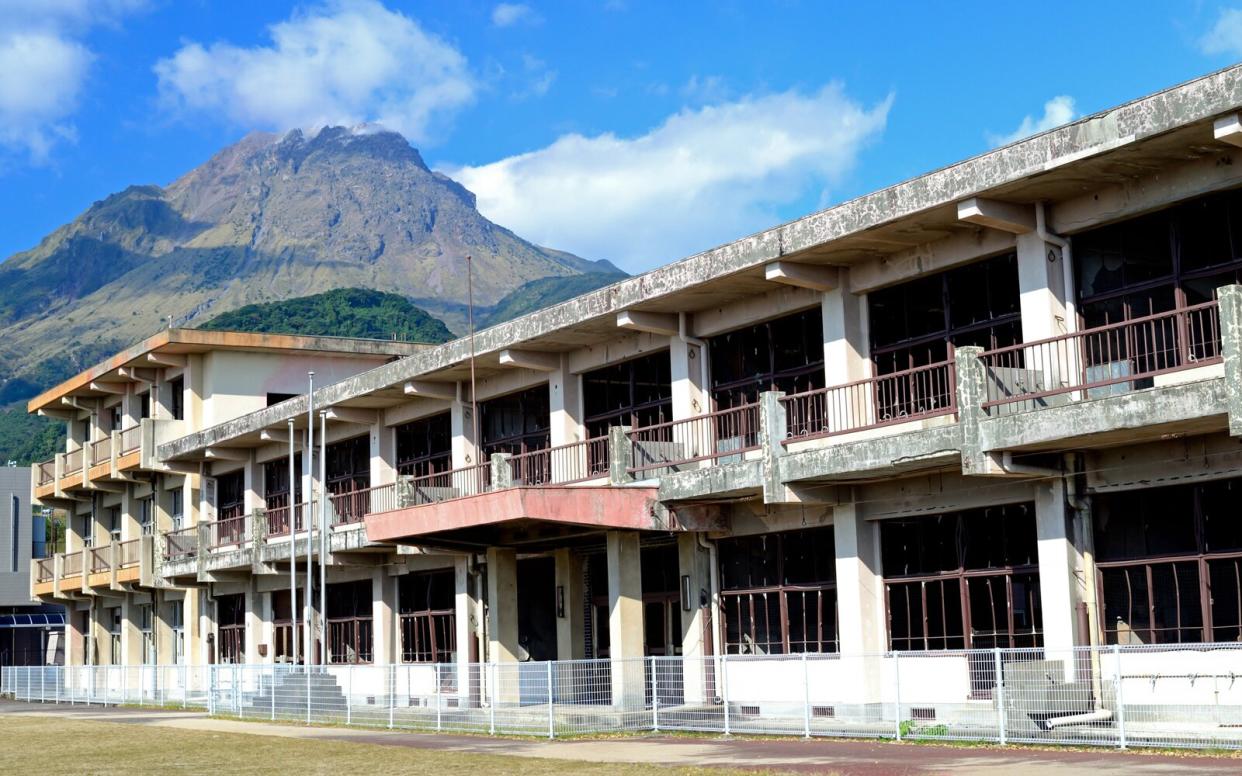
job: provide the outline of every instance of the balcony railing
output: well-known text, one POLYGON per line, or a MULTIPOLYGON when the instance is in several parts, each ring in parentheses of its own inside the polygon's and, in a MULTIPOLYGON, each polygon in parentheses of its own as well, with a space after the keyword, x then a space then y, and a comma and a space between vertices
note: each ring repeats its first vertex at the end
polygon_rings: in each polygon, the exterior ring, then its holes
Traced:
POLYGON ((164 560, 169 561, 177 561, 192 557, 198 553, 199 531, 197 525, 170 531, 165 534, 164 560))
POLYGON ((36 582, 44 582, 51 581, 54 577, 54 557, 49 557, 34 560, 36 582))
POLYGON ((290 529, 290 515, 292 510, 295 532, 304 530, 304 515, 308 506, 305 502, 294 505, 291 511, 287 503, 288 497, 286 495, 269 498, 266 512, 267 528, 268 537, 281 536, 288 536, 290 529))
POLYGON ((81 552, 76 551, 64 553, 63 560, 62 572, 64 576, 77 576, 82 574, 82 561, 83 557, 81 552))
POLYGON ((92 547, 89 551, 90 569, 90 573, 95 574, 111 571, 111 564, 110 560, 111 548, 109 544, 102 547, 92 547))
POLYGON ((141 426, 134 426, 120 431, 119 436, 119 446, 121 455, 128 454, 139 450, 141 446, 141 426))
POLYGON ((330 496, 337 524, 348 524, 362 522, 366 515, 397 509, 397 499, 398 495, 396 482, 330 496))
POLYGON ((1220 362, 1222 355, 1218 304, 1214 301, 1037 341, 990 350, 981 354, 986 380, 985 408, 1006 406, 1011 411, 1037 408, 1071 400, 1070 394, 1081 391, 1084 398, 1097 398, 1149 387, 1156 376, 1220 362))
POLYGON ((37 465, 37 485, 42 486, 52 483, 55 478, 55 459, 42 462, 37 465))
POLYGON ((248 515, 243 512, 241 505, 232 505, 221 508, 218 518, 209 525, 209 548, 214 549, 241 545, 250 539, 249 529, 251 522, 248 515))
POLYGON ((859 431, 955 413, 956 408, 955 365, 951 360, 845 384, 782 397, 781 401, 786 411, 787 443, 859 431))
POLYGON ((633 464, 628 472, 653 475, 657 472, 675 472, 683 465, 704 461, 726 463, 740 460, 743 453, 758 449, 759 404, 755 403, 675 421, 666 422, 633 429, 628 435, 631 443, 633 464))
POLYGON ((487 491, 491 484, 491 467, 490 462, 419 476, 410 481, 410 501, 405 506, 413 506, 480 494, 487 491))
POLYGON ((83 450, 81 448, 68 452, 64 458, 64 475, 74 474, 82 471, 83 465, 83 450))
POLYGON ((120 542, 118 546, 118 568, 130 568, 140 565, 141 547, 141 539, 131 539, 120 542))
POLYGON ((111 460, 111 437, 107 436, 90 444, 91 457, 90 461, 92 466, 100 465, 111 460))
POLYGON ((510 460, 513 484, 531 486, 574 483, 609 475, 608 437, 598 437, 590 439, 512 456, 510 460))

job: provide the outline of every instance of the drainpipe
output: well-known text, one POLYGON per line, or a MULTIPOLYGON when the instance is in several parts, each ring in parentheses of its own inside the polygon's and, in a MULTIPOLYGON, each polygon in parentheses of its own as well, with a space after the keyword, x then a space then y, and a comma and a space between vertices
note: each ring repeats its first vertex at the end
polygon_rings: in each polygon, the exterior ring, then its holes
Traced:
POLYGON ((1045 202, 1040 201, 1035 204, 1036 226, 1036 234, 1043 241, 1057 246, 1061 249, 1062 271, 1066 333, 1074 333, 1078 329, 1076 313, 1076 285, 1073 273, 1072 248, 1069 240, 1048 230, 1046 224, 1045 202))
MULTIPOLYGON (((710 403, 708 399, 710 392, 707 359, 708 348, 705 340, 687 335, 687 316, 686 312, 680 312, 678 318, 678 336, 681 342, 690 345, 694 345, 700 347, 700 386, 703 393, 705 406, 710 403)), ((710 411, 708 406, 701 407, 701 412, 710 411)))

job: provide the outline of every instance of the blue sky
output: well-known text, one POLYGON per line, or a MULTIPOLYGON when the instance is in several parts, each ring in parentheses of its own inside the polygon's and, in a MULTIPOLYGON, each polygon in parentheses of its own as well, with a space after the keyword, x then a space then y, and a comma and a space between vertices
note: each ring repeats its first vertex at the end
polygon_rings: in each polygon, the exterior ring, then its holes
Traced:
POLYGON ((1242 60, 1242 10, 1212 2, 981 3, 725 2, 590 0, 556 3, 345 1, 310 2, 174 0, 0 0, 0 257, 25 249, 98 199, 134 183, 166 184, 248 131, 376 121, 407 134, 431 166, 456 176, 479 194, 482 212, 529 239, 640 271, 987 150, 1005 139, 1094 112, 1242 60))

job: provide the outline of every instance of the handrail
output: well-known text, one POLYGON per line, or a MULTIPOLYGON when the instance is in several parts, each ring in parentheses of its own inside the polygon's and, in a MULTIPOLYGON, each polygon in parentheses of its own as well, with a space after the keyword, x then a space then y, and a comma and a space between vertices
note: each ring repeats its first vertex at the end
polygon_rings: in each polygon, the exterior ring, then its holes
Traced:
POLYGON ((165 560, 170 561, 180 560, 197 554, 198 546, 199 530, 198 526, 191 526, 172 530, 164 534, 165 541, 164 556, 165 560))
POLYGON ((90 446, 91 450, 91 465, 95 466, 111 460, 111 436, 106 436, 103 438, 92 442, 90 446))
POLYGON ((141 446, 141 426, 133 426, 133 427, 122 429, 119 433, 119 440, 120 454, 127 454, 139 450, 141 446))
POLYGON ((70 451, 65 455, 64 462, 64 474, 67 475, 81 472, 83 467, 83 448, 70 451))
POLYGON ((632 451, 632 464, 627 470, 631 473, 640 473, 667 468, 675 470, 682 465, 704 461, 718 461, 758 449, 759 403, 752 403, 678 420, 662 422, 632 429, 628 434, 632 451))
POLYGON ((513 455, 509 460, 514 485, 534 486, 552 484, 570 484, 608 475, 608 437, 602 436, 513 455))
POLYGON ((37 464, 37 485, 42 486, 53 482, 55 478, 55 458, 41 462, 37 464))

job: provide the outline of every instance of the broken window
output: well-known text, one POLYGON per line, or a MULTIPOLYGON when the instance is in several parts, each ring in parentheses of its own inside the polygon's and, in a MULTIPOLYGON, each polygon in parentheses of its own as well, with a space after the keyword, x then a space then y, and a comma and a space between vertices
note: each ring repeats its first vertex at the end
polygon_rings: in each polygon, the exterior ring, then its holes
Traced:
POLYGON ((671 420, 671 365, 668 351, 661 351, 583 374, 582 382, 585 422, 588 438, 606 437, 611 426, 645 427, 671 420))
POLYGON ((245 661, 245 594, 219 596, 216 599, 217 629, 217 655, 219 663, 241 663, 245 661))
MULTIPOLYGON (((285 457, 264 463, 264 495, 266 508, 270 510, 289 506, 289 490, 290 478, 289 457, 285 457)), ((302 455, 298 452, 294 457, 294 479, 295 503, 300 503, 302 499, 302 455)))
MULTIPOLYGON (((241 470, 217 476, 217 521, 233 520, 236 524, 236 529, 240 531, 240 519, 244 513, 245 486, 244 477, 244 472, 241 470)), ((233 530, 233 528, 223 528, 220 530, 233 530)))
POLYGON ((370 487, 370 442, 368 434, 327 445, 326 470, 326 485, 328 492, 334 495, 356 492, 370 487))
POLYGON ((894 650, 938 650, 949 649, 1035 647, 1042 644, 1037 549, 1034 509, 1030 503, 989 507, 923 517, 886 520, 881 525, 881 550, 887 601, 890 648, 894 650))
POLYGON ((1242 640, 1242 527, 1237 519, 1237 504, 1242 486, 1242 479, 1234 479, 1096 495, 1093 504, 1098 593, 1105 642, 1112 644, 1187 643, 1242 640))
POLYGON ((772 390, 783 391, 789 395, 821 388, 825 386, 822 314, 819 307, 712 337, 709 342, 712 400, 715 411, 756 403, 760 392, 772 390))
POLYGON ((550 419, 549 390, 547 385, 540 385, 527 390, 480 402, 482 461, 487 461, 493 453, 506 453, 517 455, 530 451, 546 449, 550 444, 550 419))
POLYGON ((276 590, 272 594, 273 628, 273 653, 275 662, 292 662, 296 650, 299 661, 305 660, 305 651, 302 647, 301 628, 294 629, 295 614, 298 621, 302 620, 305 601, 304 591, 298 589, 296 598, 297 608, 295 612, 290 606, 291 597, 290 590, 276 590))
POLYGON ((399 616, 401 640, 401 661, 408 663, 450 663, 456 660, 455 597, 456 590, 455 571, 450 569, 407 574, 399 578, 399 616))
POLYGON ((720 540, 718 544, 721 581, 721 607, 724 624, 724 649, 728 654, 776 654, 834 652, 838 649, 834 537, 830 527, 720 540))
POLYGON ((451 438, 451 413, 445 412, 404 424, 396 428, 396 460, 398 473, 405 476, 423 477, 452 469, 451 438))
POLYGON ((370 578, 353 582, 329 584, 326 591, 328 638, 328 661, 335 664, 368 663, 372 662, 372 583, 370 578))
POLYGON ((868 294, 872 359, 878 376, 948 361, 953 347, 973 345, 991 349, 1021 342, 1021 323, 1016 252, 1002 255, 939 273, 924 276, 868 294))

